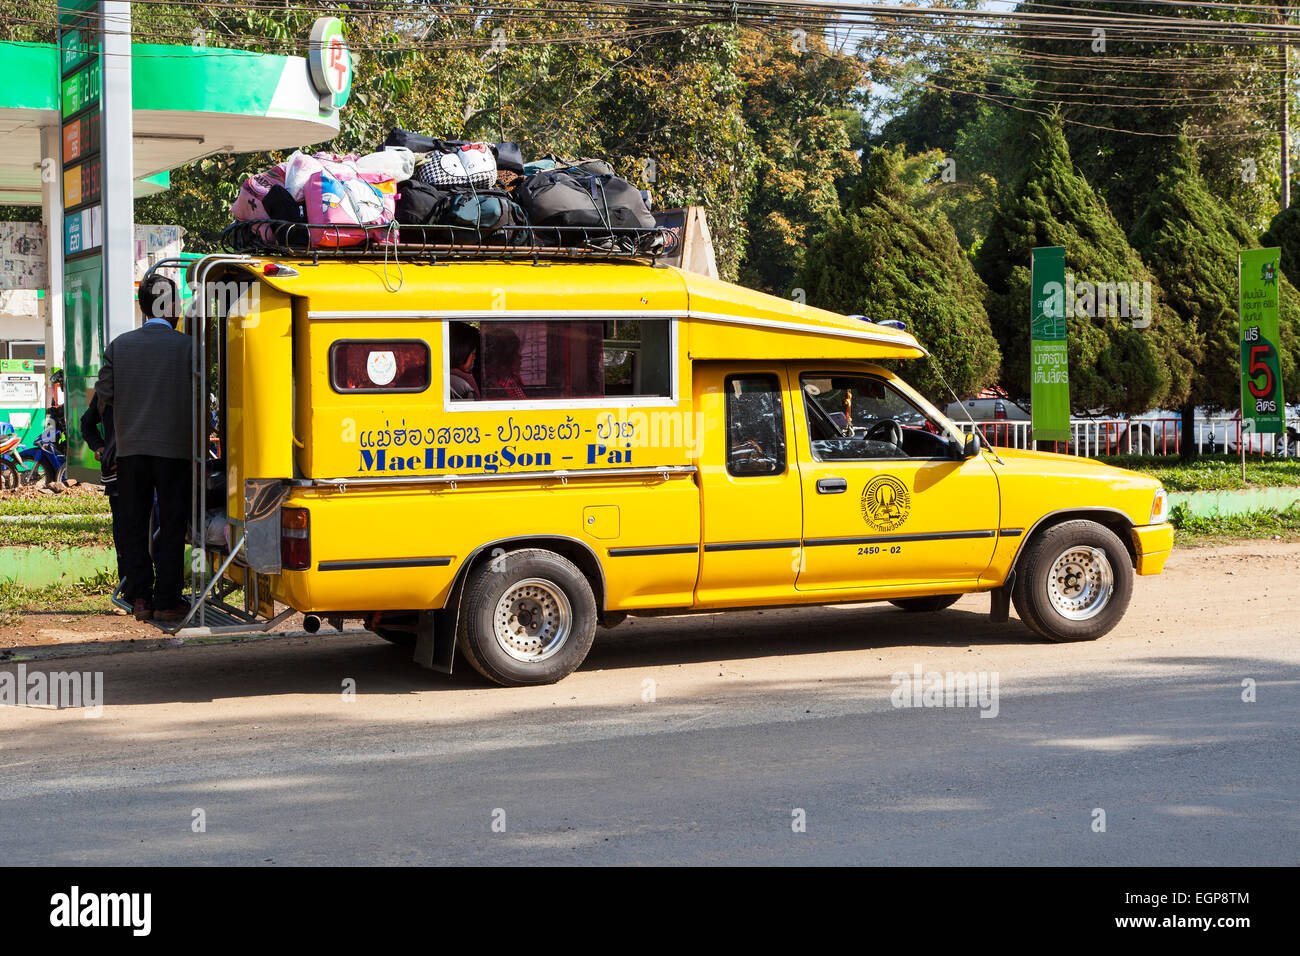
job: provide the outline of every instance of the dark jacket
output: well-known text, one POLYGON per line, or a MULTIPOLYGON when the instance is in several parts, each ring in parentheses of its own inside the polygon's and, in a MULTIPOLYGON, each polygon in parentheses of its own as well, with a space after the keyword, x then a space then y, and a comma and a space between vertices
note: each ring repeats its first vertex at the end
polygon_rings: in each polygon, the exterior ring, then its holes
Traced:
POLYGON ((114 427, 112 406, 101 407, 101 403, 97 398, 93 398, 86 412, 81 416, 80 423, 81 433, 86 444, 93 452, 100 452, 101 477, 107 490, 111 483, 116 483, 116 439, 114 427))
POLYGON ((166 458, 187 459, 191 457, 194 420, 191 381, 192 343, 189 336, 157 323, 147 325, 118 336, 106 348, 95 390, 101 401, 112 406, 118 457, 145 455, 166 458))

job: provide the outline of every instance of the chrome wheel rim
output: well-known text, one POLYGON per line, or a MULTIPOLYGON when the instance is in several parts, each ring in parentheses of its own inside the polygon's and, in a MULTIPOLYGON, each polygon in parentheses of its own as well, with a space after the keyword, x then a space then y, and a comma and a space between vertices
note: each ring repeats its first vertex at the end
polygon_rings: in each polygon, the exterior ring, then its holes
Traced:
POLYGON ((1046 585, 1048 597, 1054 609, 1064 618, 1077 621, 1090 619, 1102 611, 1109 602, 1114 590, 1114 575, 1109 559, 1103 550, 1089 546, 1077 546, 1062 552, 1054 561, 1049 572, 1046 585))
POLYGON ((549 580, 530 578, 515 583, 497 602, 493 619, 494 633, 499 647, 512 659, 525 663, 538 663, 553 657, 565 644, 572 630, 572 611, 570 603, 564 592, 549 580))

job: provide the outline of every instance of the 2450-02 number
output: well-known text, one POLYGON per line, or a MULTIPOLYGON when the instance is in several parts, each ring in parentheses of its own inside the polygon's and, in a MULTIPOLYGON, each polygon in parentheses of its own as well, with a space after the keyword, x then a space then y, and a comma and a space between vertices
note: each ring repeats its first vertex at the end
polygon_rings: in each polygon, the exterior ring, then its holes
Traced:
POLYGON ((859 555, 871 555, 884 553, 893 554, 901 553, 902 549, 901 545, 895 545, 893 546, 869 546, 859 547, 858 552, 859 555))

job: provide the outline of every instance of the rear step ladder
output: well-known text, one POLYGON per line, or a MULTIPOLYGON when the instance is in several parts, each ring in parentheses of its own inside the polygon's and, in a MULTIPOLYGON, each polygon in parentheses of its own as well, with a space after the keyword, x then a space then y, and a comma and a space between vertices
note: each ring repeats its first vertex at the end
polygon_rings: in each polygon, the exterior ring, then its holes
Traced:
MULTIPOLYGON (((150 619, 149 622, 167 634, 183 638, 190 637, 262 633, 272 630, 295 612, 291 607, 270 618, 262 619, 255 613, 237 608, 225 602, 225 598, 238 588, 238 584, 223 577, 224 573, 242 548, 244 541, 242 537, 213 576, 198 600, 192 602, 188 614, 181 620, 171 625, 150 619)), ((119 584, 111 599, 113 604, 129 613, 134 610, 121 594, 123 585, 119 584)), ((256 587, 256 575, 248 574, 256 587)))

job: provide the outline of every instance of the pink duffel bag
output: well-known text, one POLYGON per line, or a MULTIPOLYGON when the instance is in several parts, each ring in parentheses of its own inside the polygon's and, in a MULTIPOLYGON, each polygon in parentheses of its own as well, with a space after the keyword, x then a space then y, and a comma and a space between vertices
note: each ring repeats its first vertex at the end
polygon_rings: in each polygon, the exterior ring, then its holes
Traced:
POLYGON ((396 193, 391 177, 376 173, 366 173, 349 178, 337 176, 326 168, 309 176, 305 193, 308 223, 313 226, 333 226, 337 228, 314 228, 310 229, 312 245, 323 247, 343 247, 361 244, 369 234, 370 241, 384 243, 397 241, 396 228, 391 226, 394 222, 396 193))

